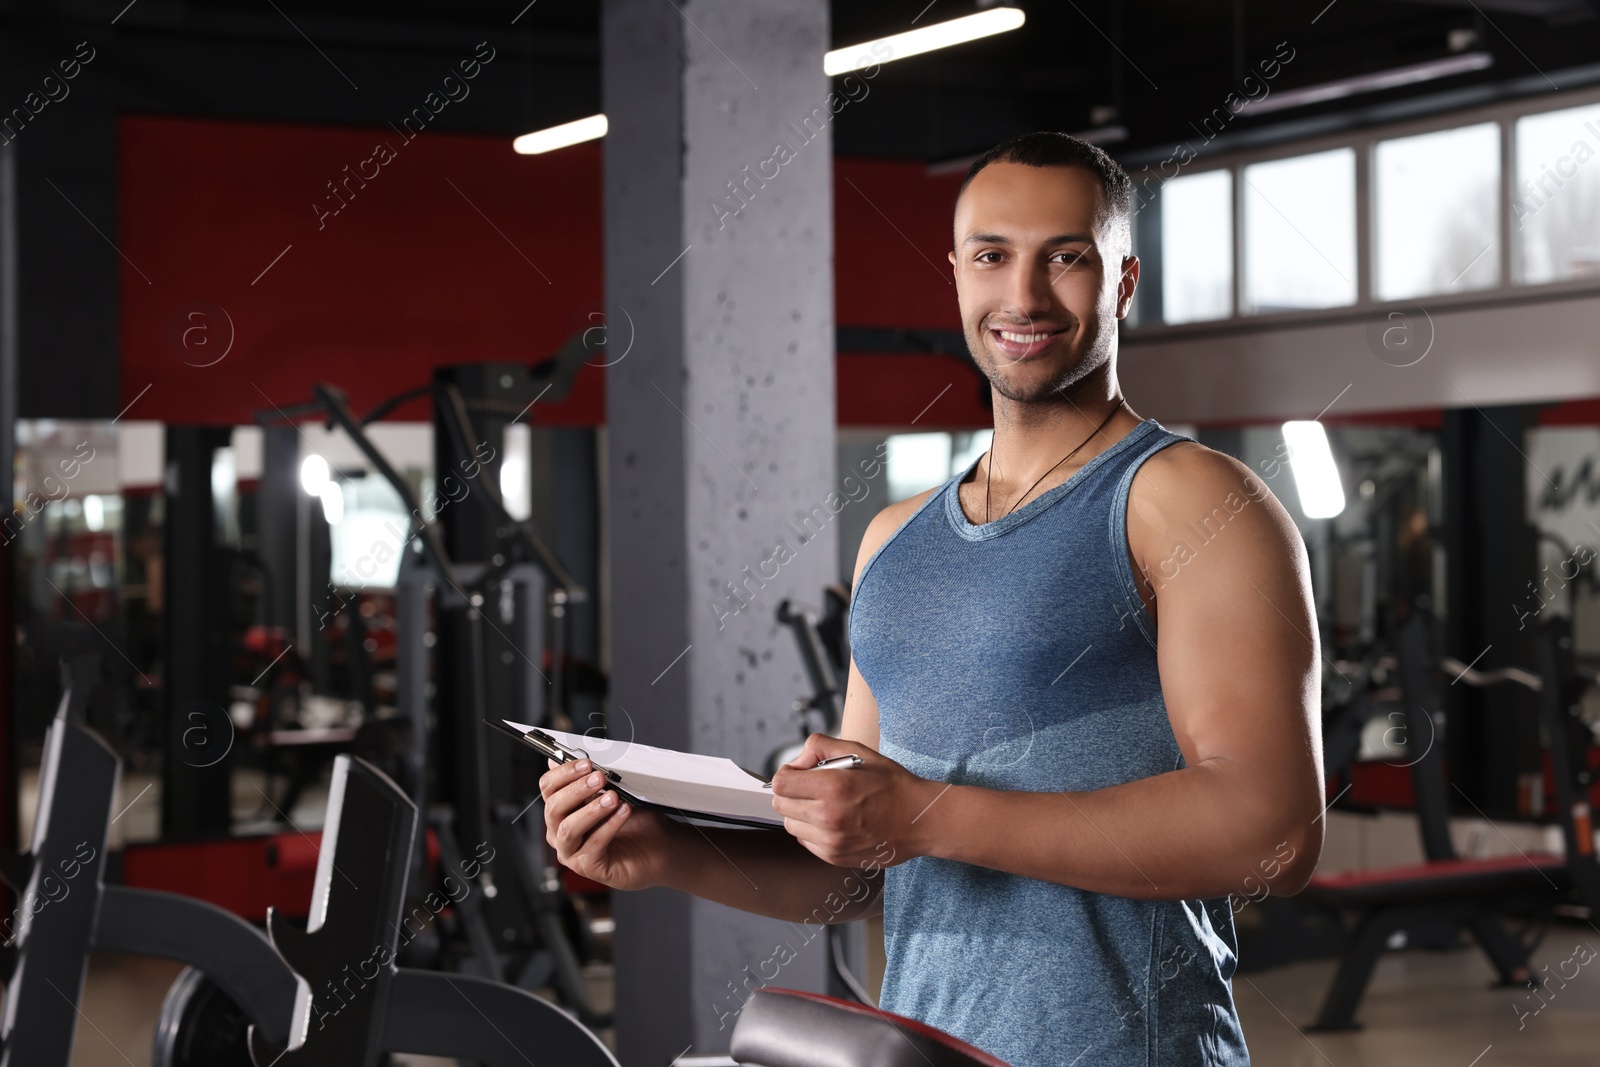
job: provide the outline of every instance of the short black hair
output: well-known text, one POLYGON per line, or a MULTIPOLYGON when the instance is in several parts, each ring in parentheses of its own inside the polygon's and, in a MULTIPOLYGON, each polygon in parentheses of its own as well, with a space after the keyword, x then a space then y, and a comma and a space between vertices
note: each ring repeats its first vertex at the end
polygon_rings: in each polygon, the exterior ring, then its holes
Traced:
POLYGON ((1092 171, 1099 179, 1112 217, 1127 225, 1131 224, 1132 208, 1131 180, 1124 169, 1102 149, 1082 139, 1061 132, 1041 131, 1015 137, 999 144, 980 155, 970 166, 958 191, 957 200, 977 175, 991 163, 1006 162, 1038 167, 1055 166, 1078 166, 1092 171))

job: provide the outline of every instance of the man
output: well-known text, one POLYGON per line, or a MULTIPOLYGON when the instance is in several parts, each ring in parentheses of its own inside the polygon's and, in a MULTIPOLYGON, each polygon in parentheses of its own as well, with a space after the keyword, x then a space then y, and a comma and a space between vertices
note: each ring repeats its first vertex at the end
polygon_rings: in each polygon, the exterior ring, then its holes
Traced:
POLYGON ((1116 374, 1117 322, 1128 313, 1140 270, 1131 252, 1129 178, 1104 152, 1066 135, 1040 132, 999 145, 974 163, 957 198, 952 263, 968 346, 993 388, 995 431, 991 450, 945 484, 887 508, 872 521, 859 552, 850 621, 853 656, 840 738, 817 735, 772 784, 788 835, 699 831, 621 806, 582 763, 543 775, 548 837, 565 865, 620 889, 662 884, 780 919, 845 921, 883 909, 887 964, 881 1007, 939 1027, 1019 1067, 1248 1064, 1230 982, 1237 956, 1229 897, 1300 891, 1315 865, 1323 839, 1317 631, 1304 546, 1283 508, 1243 464, 1136 416, 1122 398, 1116 374), (870 889, 819 912, 818 902, 840 900, 841 868, 858 868, 870 889), (866 761, 849 772, 809 773, 816 761, 852 752, 866 761))

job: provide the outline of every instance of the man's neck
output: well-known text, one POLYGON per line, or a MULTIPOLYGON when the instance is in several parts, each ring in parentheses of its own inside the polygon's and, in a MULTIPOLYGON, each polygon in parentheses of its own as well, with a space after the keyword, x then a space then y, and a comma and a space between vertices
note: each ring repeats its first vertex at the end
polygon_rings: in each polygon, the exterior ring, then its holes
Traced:
POLYGON ((1107 370, 1090 375, 1045 401, 1022 403, 994 393, 995 430, 990 456, 995 460, 991 475, 996 484, 1032 481, 1074 449, 1078 452, 1062 468, 1073 470, 1123 435, 1138 419, 1126 405, 1116 412, 1121 395, 1115 376, 1107 370), (1087 440, 1105 422, 1095 441, 1087 440))

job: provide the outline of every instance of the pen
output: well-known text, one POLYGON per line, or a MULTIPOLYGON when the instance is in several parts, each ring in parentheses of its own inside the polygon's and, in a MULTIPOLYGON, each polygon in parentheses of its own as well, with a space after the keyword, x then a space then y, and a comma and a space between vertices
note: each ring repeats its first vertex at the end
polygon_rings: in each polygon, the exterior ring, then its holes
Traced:
MULTIPOLYGON (((850 769, 861 766, 864 762, 860 756, 855 754, 849 754, 822 760, 808 769, 824 769, 837 768, 850 769)), ((771 789, 771 782, 762 782, 762 788, 771 789)))

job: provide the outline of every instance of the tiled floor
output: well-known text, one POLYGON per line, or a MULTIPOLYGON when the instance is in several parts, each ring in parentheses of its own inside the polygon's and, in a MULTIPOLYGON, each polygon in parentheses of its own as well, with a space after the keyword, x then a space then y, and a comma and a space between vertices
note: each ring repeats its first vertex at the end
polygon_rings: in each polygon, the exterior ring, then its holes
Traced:
MULTIPOLYGON (((1380 965, 1360 1013, 1365 1029, 1351 1034, 1309 1034, 1300 1030, 1313 1015, 1333 970, 1331 961, 1304 963, 1236 978, 1235 996, 1257 1067, 1573 1067, 1600 1064, 1600 957, 1582 967, 1564 987, 1552 979, 1545 1007, 1533 1016, 1540 1002, 1519 991, 1489 988, 1492 972, 1476 949, 1451 952, 1410 951, 1391 954, 1380 965)), ((145 1067, 149 1062, 153 1021, 166 988, 179 968, 166 962, 129 957, 101 956, 92 965, 72 1067, 145 1067)), ((1536 954, 1536 967, 1548 965, 1554 974, 1580 941, 1600 949, 1600 934, 1581 924, 1554 926, 1536 954)), ((444 1067, 445 1061, 412 1059, 407 1067, 444 1067)))
MULTIPOLYGON (((1411 1067, 1415 1065, 1498 1067, 1575 1067, 1600 1063, 1600 957, 1584 967, 1563 987, 1558 977, 1549 981, 1544 1004, 1526 990, 1489 987, 1495 973, 1481 953, 1474 948, 1451 952, 1408 951, 1390 954, 1380 962, 1359 1013, 1361 1031, 1335 1034, 1307 1033, 1302 1028, 1315 1015, 1334 968, 1331 961, 1308 962, 1235 978, 1234 993, 1254 1062, 1265 1067, 1411 1067)), ((1535 971, 1547 966, 1554 975, 1580 941, 1600 950, 1600 935, 1588 926, 1554 925, 1535 955, 1535 971)))

